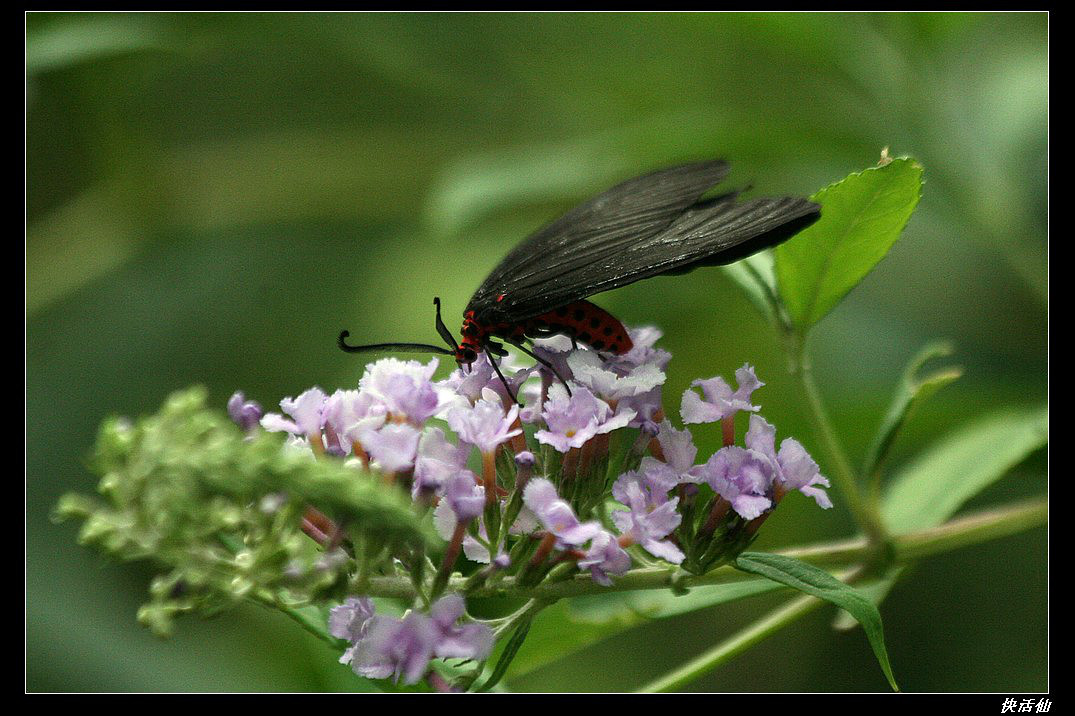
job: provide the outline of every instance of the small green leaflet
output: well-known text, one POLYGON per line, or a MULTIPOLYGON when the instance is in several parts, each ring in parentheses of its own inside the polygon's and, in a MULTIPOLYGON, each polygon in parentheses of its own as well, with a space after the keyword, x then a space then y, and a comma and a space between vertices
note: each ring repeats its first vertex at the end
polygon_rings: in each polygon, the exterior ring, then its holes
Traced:
POLYGON ((821 190, 810 198, 822 205, 821 219, 775 249, 775 266, 781 297, 795 326, 803 334, 825 315, 876 266, 897 240, 921 197, 923 167, 913 159, 901 158, 848 176, 843 180, 821 190))
POLYGON ((497 685, 503 677, 526 639, 532 623, 532 618, 527 618, 517 626, 509 640, 502 651, 495 667, 486 681, 474 690, 480 692, 486 691, 497 685))
POLYGON ((956 380, 962 375, 962 367, 943 368, 922 376, 918 375, 919 370, 930 359, 952 355, 954 348, 948 341, 936 341, 927 345, 911 360, 906 368, 885 416, 864 461, 863 475, 869 476, 881 468, 902 426, 911 416, 915 408, 943 387, 956 380))
POLYGON ((1033 452, 1047 444, 1048 414, 1047 405, 1037 407, 1003 409, 974 421, 943 437, 919 455, 896 475, 882 499, 881 511, 884 522, 891 532, 898 534, 937 526, 954 514, 966 501, 990 485, 1033 452))

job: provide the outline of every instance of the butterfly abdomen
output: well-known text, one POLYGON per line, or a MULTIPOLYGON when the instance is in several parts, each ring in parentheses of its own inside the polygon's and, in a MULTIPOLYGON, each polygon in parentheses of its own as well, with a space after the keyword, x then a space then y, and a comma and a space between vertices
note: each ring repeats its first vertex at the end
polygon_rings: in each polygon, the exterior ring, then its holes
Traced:
POLYGON ((524 321, 523 329, 528 336, 537 337, 554 334, 564 334, 599 351, 605 351, 617 354, 624 354, 634 346, 622 323, 606 311, 587 301, 578 301, 524 321))

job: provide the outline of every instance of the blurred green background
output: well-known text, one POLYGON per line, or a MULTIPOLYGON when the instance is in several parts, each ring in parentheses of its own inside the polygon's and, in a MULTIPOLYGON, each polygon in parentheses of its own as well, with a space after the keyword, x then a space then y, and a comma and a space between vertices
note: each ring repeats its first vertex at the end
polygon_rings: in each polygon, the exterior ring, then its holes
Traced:
MULTIPOLYGON (((356 384, 363 362, 335 350, 335 334, 348 327, 356 341, 435 341, 431 298, 438 294, 455 317, 489 269, 523 236, 570 205, 631 175, 680 161, 718 156, 733 160, 732 184, 753 184, 756 194, 806 194, 876 162, 883 147, 916 157, 927 169, 923 201, 896 249, 816 330, 810 348, 828 406, 854 460, 860 458, 904 363, 930 338, 951 337, 967 374, 918 413, 896 447, 896 465, 942 432, 998 406, 1038 403, 1047 397, 1047 14, 54 14, 27 15, 27 240, 26 687, 30 690, 332 690, 364 687, 331 653, 284 618, 252 606, 209 621, 187 619, 170 642, 158 641, 134 622, 150 574, 147 567, 109 564, 75 544, 76 525, 52 525, 47 513, 63 491, 94 489, 84 460, 103 416, 153 412, 171 390, 202 382, 220 407, 237 387, 268 406, 315 383, 329 389, 356 384)), ((881 607, 892 661, 903 688, 913 691, 1028 691, 1048 689, 1047 531, 1040 530, 922 562, 881 607)), ((656 323, 673 355, 666 392, 672 405, 693 378, 727 375, 749 360, 768 384, 759 395, 767 418, 820 454, 796 386, 786 373, 778 338, 719 269, 704 269, 683 277, 653 279, 596 298, 628 324, 656 323)), ((727 636, 785 598, 771 595, 644 625, 510 683, 522 690, 622 690, 636 687, 727 636)), ((861 632, 832 632, 832 610, 820 610, 690 688, 731 691, 854 691, 887 689, 861 632)), ((822 513, 802 499, 787 499, 762 532, 760 550, 852 535, 853 525, 836 492, 837 509, 822 513)), ((1047 460, 1040 452, 975 501, 977 507, 1046 491, 1047 460)), ((717 431, 695 431, 704 456, 720 445, 717 431)))

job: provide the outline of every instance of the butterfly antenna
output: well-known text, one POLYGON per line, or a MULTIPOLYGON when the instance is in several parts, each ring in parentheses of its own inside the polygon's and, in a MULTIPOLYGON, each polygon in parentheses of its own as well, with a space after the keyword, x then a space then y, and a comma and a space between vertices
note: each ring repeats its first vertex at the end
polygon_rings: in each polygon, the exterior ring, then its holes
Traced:
POLYGON ((439 346, 417 343, 386 343, 362 345, 350 345, 346 341, 350 334, 346 329, 339 334, 337 341, 339 348, 345 352, 352 353, 383 351, 397 351, 434 353, 446 355, 455 355, 454 351, 439 346))

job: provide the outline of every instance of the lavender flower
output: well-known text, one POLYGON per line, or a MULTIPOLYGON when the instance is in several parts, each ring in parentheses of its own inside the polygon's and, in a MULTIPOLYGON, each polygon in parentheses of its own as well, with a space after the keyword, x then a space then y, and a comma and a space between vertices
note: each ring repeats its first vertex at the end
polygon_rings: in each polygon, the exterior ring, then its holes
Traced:
MULTIPOLYGON (((456 396, 463 396, 471 405, 482 398, 483 391, 487 388, 493 390, 507 403, 513 402, 491 363, 491 358, 483 351, 475 362, 471 364, 468 372, 459 367, 445 380, 436 385, 446 389, 456 396)), ((503 361, 499 367, 511 387, 512 395, 517 394, 523 384, 533 374, 533 368, 509 366, 503 361)))
POLYGON ((417 683, 428 671, 432 657, 474 659, 481 660, 489 655, 493 642, 493 634, 487 625, 476 623, 460 625, 456 623, 464 614, 465 602, 460 595, 450 593, 433 604, 429 615, 414 611, 409 612, 401 619, 373 614, 373 604, 367 599, 350 599, 343 605, 334 609, 330 618, 330 630, 333 635, 350 640, 352 645, 341 658, 341 663, 350 663, 357 674, 371 678, 389 678, 409 684, 417 683))
POLYGON ((650 457, 643 457, 638 470, 622 474, 614 484, 612 490, 613 497, 623 504, 628 504, 629 500, 626 489, 629 483, 636 483, 645 497, 647 505, 652 508, 662 505, 668 500, 667 493, 679 484, 699 482, 696 472, 701 468, 693 464, 698 450, 694 445, 690 432, 686 430, 677 430, 666 420, 660 426, 656 436, 664 456, 663 461, 650 457))
POLYGON ((449 594, 442 597, 431 606, 430 616, 439 633, 434 649, 434 655, 444 658, 459 658, 481 660, 487 657, 491 650, 494 638, 492 630, 486 624, 472 623, 457 626, 458 619, 463 616, 465 609, 465 599, 459 594, 449 594))
POLYGON ((770 464, 774 479, 785 490, 796 489, 814 499, 821 508, 831 508, 832 504, 826 492, 814 485, 830 486, 829 480, 819 474, 819 467, 800 443, 792 438, 787 438, 782 441, 779 453, 775 451, 775 427, 759 416, 752 415, 744 441, 747 447, 760 454, 770 464))
MULTIPOLYGON (((570 380, 572 376, 567 359, 574 350, 572 342, 568 336, 560 334, 533 341, 533 350, 536 355, 554 368, 564 380, 570 380)), ((545 364, 538 363, 537 370, 548 379, 559 380, 545 364)))
MULTIPOLYGON (((663 375, 666 367, 672 355, 663 349, 654 348, 654 344, 663 334, 654 327, 642 327, 627 330, 634 346, 626 354, 612 356, 607 364, 614 371, 623 375, 631 374, 646 367, 646 370, 655 369, 663 375)), ((644 421, 654 419, 663 406, 662 392, 663 381, 650 390, 624 399, 620 406, 632 409, 636 412, 636 417, 630 422, 630 427, 640 428, 644 421)))
POLYGON ((652 326, 644 326, 637 328, 629 328, 628 332, 632 342, 632 348, 626 353, 612 357, 610 362, 616 370, 629 369, 633 367, 644 365, 652 365, 663 371, 672 357, 668 351, 653 346, 663 335, 660 330, 652 326))
POLYGON ((656 365, 645 363, 635 366, 629 366, 625 363, 620 363, 621 369, 618 373, 605 364, 595 351, 575 351, 567 356, 567 363, 573 375, 573 381, 587 388, 598 397, 607 402, 614 402, 648 393, 665 382, 665 374, 656 365))
MULTIPOLYGON (((475 484, 469 494, 462 490, 468 502, 462 504, 458 503, 459 498, 443 498, 434 511, 434 525, 439 535, 447 541, 453 537, 457 526, 461 520, 476 519, 477 538, 468 532, 464 535, 462 545, 465 556, 472 561, 483 564, 488 564, 507 557, 501 550, 495 557, 491 557, 488 546, 489 541, 480 507, 484 506, 484 487, 475 484), (473 517, 468 517, 468 505, 471 515, 476 508, 479 513, 473 517)), ((509 534, 516 535, 532 533, 538 527, 538 522, 531 511, 524 507, 509 530, 509 534)), ((473 484, 474 477, 470 472, 466 474, 473 484)))
POLYGON ((351 664, 354 657, 355 646, 367 633, 370 621, 374 615, 375 607, 372 601, 367 597, 349 597, 344 604, 330 609, 329 632, 335 637, 347 640, 350 645, 339 659, 341 664, 351 664))
POLYGON ((446 439, 444 431, 439 428, 430 428, 423 433, 419 442, 417 458, 415 464, 412 494, 416 499, 421 493, 433 493, 446 484, 449 479, 463 471, 469 450, 465 445, 456 446, 446 439))
POLYGON ((516 485, 517 489, 525 487, 531 476, 533 468, 536 462, 535 456, 529 450, 525 450, 516 454, 514 460, 516 467, 516 485))
POLYGON ((403 361, 393 358, 385 358, 368 365, 359 383, 361 391, 385 405, 390 413, 400 416, 417 425, 421 425, 442 408, 440 394, 431 379, 438 365, 438 360, 434 357, 426 366, 417 361, 403 361))
POLYGON ((482 514, 485 503, 485 491, 483 486, 476 484, 476 477, 470 471, 464 470, 455 474, 447 480, 444 487, 442 504, 447 504, 458 522, 468 522, 482 514))
POLYGON ((514 404, 506 413, 497 393, 486 389, 483 393, 483 398, 470 407, 455 407, 448 411, 445 417, 449 425, 458 435, 460 439, 475 446, 485 454, 494 451, 498 445, 521 433, 521 430, 512 428, 518 416, 519 406, 514 404))
POLYGON ((630 509, 626 511, 617 511, 612 513, 611 517, 619 530, 653 555, 675 564, 681 563, 685 557, 682 551, 671 542, 663 539, 673 531, 680 524, 682 517, 676 510, 679 498, 673 498, 655 507, 650 505, 638 482, 627 482, 624 488, 625 503, 630 509))
POLYGON ((522 385, 517 394, 519 401, 523 403, 523 407, 520 409, 519 418, 522 423, 530 425, 542 422, 542 408, 541 404, 542 396, 542 387, 540 383, 530 381, 522 385))
POLYGON ((414 684, 421 680, 426 673, 441 633, 434 621, 426 614, 411 611, 401 619, 378 615, 373 616, 369 623, 365 636, 358 641, 352 652, 352 668, 359 675, 376 679, 392 677, 398 683, 402 677, 404 684, 414 684))
POLYGON ((290 416, 290 420, 277 413, 267 413, 261 419, 261 426, 269 432, 287 432, 296 436, 311 438, 316 437, 320 440, 320 432, 323 424, 322 419, 322 413, 326 398, 325 393, 317 386, 302 393, 296 398, 287 397, 280 401, 280 405, 284 413, 290 416))
POLYGON ((657 438, 664 457, 664 461, 669 467, 674 472, 684 480, 694 467, 694 463, 697 453, 697 449, 693 442, 693 435, 687 430, 676 430, 669 421, 665 420, 661 423, 657 438))
POLYGON ((523 497, 524 504, 530 509, 548 532, 556 536, 559 545, 580 546, 601 532, 600 524, 596 522, 580 523, 569 504, 565 500, 560 499, 552 482, 544 478, 533 478, 526 486, 523 497))
POLYGON ((333 636, 355 643, 366 634, 368 623, 375 613, 375 606, 369 597, 348 597, 342 605, 334 607, 330 610, 329 631, 333 636))
MULTIPOLYGON (((488 542, 488 535, 482 519, 479 513, 477 525, 477 532, 484 544, 468 532, 463 537, 463 551, 468 560, 487 565, 490 561, 489 549, 485 546, 488 542)), ((446 500, 441 500, 434 509, 433 520, 434 526, 438 534, 446 541, 450 541, 453 537, 459 522, 450 502, 446 500)), ((477 490, 481 490, 482 501, 484 505, 484 488, 477 486, 477 490)))
POLYGON ((636 484, 645 496, 647 504, 654 507, 658 506, 668 501, 668 492, 680 483, 680 476, 667 464, 651 457, 647 457, 642 460, 638 470, 624 473, 617 478, 612 487, 612 496, 622 504, 627 504, 629 500, 627 490, 628 484, 636 484))
POLYGON ((253 431, 259 424, 264 412, 260 404, 254 401, 246 401, 244 392, 238 391, 232 395, 227 404, 227 410, 230 418, 247 433, 253 431))
POLYGON ((705 482, 719 495, 730 503, 735 512, 747 520, 755 519, 772 506, 770 497, 773 472, 769 459, 756 451, 736 446, 727 446, 716 452, 696 473, 699 480, 705 482))
POLYGON ((681 404, 681 417, 686 424, 716 422, 741 410, 755 412, 761 409, 749 402, 752 392, 765 384, 756 377, 753 368, 747 363, 735 373, 739 388, 734 392, 725 380, 720 376, 709 379, 692 381, 692 386, 701 386, 703 397, 691 390, 684 391, 681 404))
POLYGON ((363 431, 361 443, 378 468, 386 472, 399 472, 412 468, 416 457, 421 431, 409 424, 388 424, 377 430, 363 431))
POLYGON ((754 519, 773 506, 774 486, 779 485, 781 490, 798 489, 814 499, 823 509, 833 506, 827 494, 815 485, 829 486, 828 481, 820 475, 818 467, 798 441, 787 437, 782 443, 778 454, 775 448, 775 428, 759 416, 753 415, 744 441, 747 447, 729 446, 721 449, 693 474, 701 481, 705 481, 719 495, 730 502, 734 510, 746 520, 754 519))
POLYGON ((566 453, 570 448, 579 448, 596 434, 609 432, 627 425, 635 415, 634 410, 624 409, 614 413, 607 403, 597 398, 589 389, 580 386, 573 389, 570 397, 562 384, 553 384, 549 390, 549 400, 544 404, 543 415, 548 429, 536 431, 535 436, 539 442, 550 445, 560 452, 566 453))
POLYGON ((603 530, 592 539, 590 550, 586 552, 584 557, 577 562, 580 569, 589 569, 594 581, 604 586, 611 586, 612 581, 609 575, 622 575, 630 569, 632 559, 620 545, 616 537, 608 531, 603 530))
POLYGON ((356 390, 338 390, 326 399, 322 412, 323 424, 330 436, 330 441, 334 439, 345 454, 350 451, 355 442, 361 443, 360 435, 368 431, 379 429, 385 422, 389 407, 376 399, 372 394, 356 390))
POLYGON ((467 470, 462 470, 448 478, 442 491, 443 496, 434 511, 434 525, 439 535, 447 541, 452 539, 459 524, 478 519, 477 531, 481 541, 468 533, 464 535, 462 544, 464 553, 469 560, 485 564, 490 562, 487 533, 481 517, 485 504, 485 488, 477 484, 475 475, 467 470))

